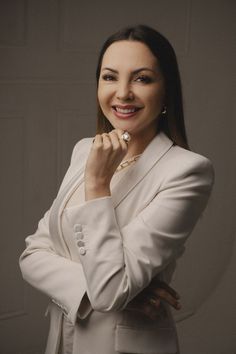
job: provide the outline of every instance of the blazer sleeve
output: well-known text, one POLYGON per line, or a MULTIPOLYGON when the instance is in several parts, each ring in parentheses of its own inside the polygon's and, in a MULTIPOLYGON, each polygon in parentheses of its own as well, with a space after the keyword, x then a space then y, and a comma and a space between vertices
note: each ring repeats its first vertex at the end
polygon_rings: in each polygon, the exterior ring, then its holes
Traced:
POLYGON ((98 311, 105 312, 124 309, 131 300, 143 289, 148 286, 154 276, 161 272, 167 265, 181 253, 185 242, 207 204, 214 181, 214 171, 211 161, 203 156, 191 163, 186 164, 180 168, 176 165, 175 171, 168 177, 160 190, 150 203, 129 223, 122 228, 119 228, 111 196, 107 196, 89 200, 77 206, 68 207, 65 212, 72 234, 75 225, 79 224, 82 231, 84 245, 83 249, 77 248, 85 276, 87 285, 87 294, 92 308, 98 311))
MULTIPOLYGON (((73 261, 57 254, 53 244, 49 230, 49 219, 52 206, 45 214, 43 218, 39 222, 36 232, 26 238, 26 249, 21 255, 19 261, 21 271, 24 279, 33 286, 51 298, 53 302, 57 304, 67 316, 73 324, 76 320, 77 315, 81 318, 86 317, 88 308, 85 309, 82 302, 83 297, 86 292, 86 282, 81 264, 73 261)), ((75 146, 72 154, 71 163, 72 164, 75 156, 81 141, 75 146)), ((62 188, 67 179, 68 171, 62 183, 61 188, 62 188)))

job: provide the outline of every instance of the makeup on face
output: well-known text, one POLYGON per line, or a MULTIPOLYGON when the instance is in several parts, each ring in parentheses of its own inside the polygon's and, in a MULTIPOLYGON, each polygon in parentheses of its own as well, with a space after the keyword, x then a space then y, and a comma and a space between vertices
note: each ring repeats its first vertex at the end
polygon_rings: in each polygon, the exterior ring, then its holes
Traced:
POLYGON ((164 89, 164 81, 155 56, 154 56, 146 45, 140 42, 124 40, 116 42, 111 45, 104 54, 99 81, 98 90, 98 98, 100 106, 105 116, 115 128, 119 128, 130 131, 134 134, 148 128, 149 124, 154 133, 155 132, 153 121, 157 119, 163 107, 164 89))

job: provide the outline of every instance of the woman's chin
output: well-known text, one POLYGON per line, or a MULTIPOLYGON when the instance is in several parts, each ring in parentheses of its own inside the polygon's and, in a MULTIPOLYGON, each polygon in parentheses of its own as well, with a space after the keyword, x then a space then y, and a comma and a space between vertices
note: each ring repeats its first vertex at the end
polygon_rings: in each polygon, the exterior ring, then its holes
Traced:
POLYGON ((131 124, 131 122, 123 121, 116 121, 112 123, 111 124, 116 128, 118 128, 123 130, 128 131, 130 132, 135 130, 134 124, 131 124))

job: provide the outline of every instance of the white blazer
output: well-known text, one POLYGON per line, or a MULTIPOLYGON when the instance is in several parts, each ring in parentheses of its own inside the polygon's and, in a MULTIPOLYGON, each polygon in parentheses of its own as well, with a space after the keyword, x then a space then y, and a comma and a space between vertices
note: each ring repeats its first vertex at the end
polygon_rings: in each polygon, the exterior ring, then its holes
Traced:
POLYGON ((174 322, 168 305, 164 304, 167 313, 154 321, 139 313, 128 310, 127 304, 156 277, 169 283, 175 267, 176 259, 184 252, 184 244, 206 206, 214 183, 214 170, 211 162, 208 158, 175 145, 164 132, 159 132, 146 148, 140 158, 115 186, 111 196, 107 196, 87 201, 77 206, 65 208, 66 202, 75 189, 83 180, 83 174, 93 138, 86 138, 79 141, 74 148, 70 166, 65 176, 57 196, 51 207, 40 221, 36 232, 26 238, 26 248, 20 258, 20 267, 25 280, 48 296, 51 300, 49 308, 51 319, 46 354, 57 354, 63 313, 70 323, 75 326, 74 354, 159 353, 178 353, 178 343, 174 322), (61 212, 65 212, 68 228, 62 232, 61 223, 61 212))

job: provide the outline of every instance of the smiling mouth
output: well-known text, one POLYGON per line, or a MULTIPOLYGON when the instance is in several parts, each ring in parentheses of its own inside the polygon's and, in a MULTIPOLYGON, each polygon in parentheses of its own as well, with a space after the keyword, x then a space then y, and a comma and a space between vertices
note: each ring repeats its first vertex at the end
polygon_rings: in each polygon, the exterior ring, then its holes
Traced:
POLYGON ((140 107, 127 108, 123 108, 116 106, 112 106, 113 109, 117 112, 123 114, 128 114, 136 112, 142 108, 140 107))

